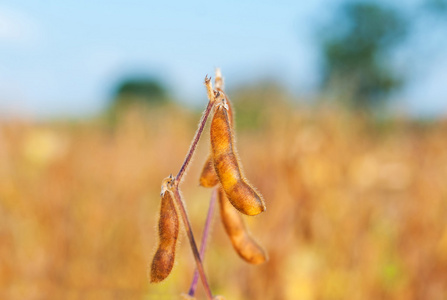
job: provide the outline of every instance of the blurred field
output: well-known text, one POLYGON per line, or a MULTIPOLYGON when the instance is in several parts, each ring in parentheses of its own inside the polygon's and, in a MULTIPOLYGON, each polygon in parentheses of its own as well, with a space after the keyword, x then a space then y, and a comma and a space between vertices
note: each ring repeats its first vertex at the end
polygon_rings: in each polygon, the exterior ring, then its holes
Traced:
MULTIPOLYGON (((217 214, 204 264, 214 293, 224 295, 229 299, 447 299, 447 121, 423 125, 401 119, 379 124, 339 111, 265 107, 257 113, 261 126, 237 129, 237 144, 247 177, 263 193, 267 206, 266 212, 247 221, 253 233, 270 254, 270 262, 261 266, 250 266, 238 258, 224 232, 217 214)), ((195 265, 186 237, 182 235, 173 272, 164 283, 155 286, 148 283, 147 269, 156 248, 156 229, 161 179, 179 171, 200 116, 171 106, 151 112, 143 118, 136 112, 128 112, 113 130, 103 121, 37 123, 13 121, 0 123, 0 299, 178 299, 180 293, 187 292, 195 265)), ((198 186, 198 175, 208 152, 208 132, 206 130, 192 164, 181 186, 196 236, 200 238, 211 191, 198 186)), ((199 284, 199 299, 205 299, 199 284)), ((238 124, 244 124, 236 113, 238 124)))

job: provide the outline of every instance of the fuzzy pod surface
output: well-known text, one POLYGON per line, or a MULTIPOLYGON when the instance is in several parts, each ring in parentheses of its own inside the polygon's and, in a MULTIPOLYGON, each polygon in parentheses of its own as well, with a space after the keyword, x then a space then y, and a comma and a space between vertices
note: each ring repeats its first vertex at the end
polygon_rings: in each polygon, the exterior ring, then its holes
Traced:
POLYGON ((224 104, 219 104, 216 108, 210 127, 210 135, 212 154, 212 158, 215 170, 221 184, 232 205, 241 212, 247 215, 256 215, 266 210, 264 201, 261 195, 256 192, 252 186, 250 186, 243 176, 241 171, 236 153, 233 132, 231 127, 227 110, 224 104))
POLYGON ((218 195, 220 206, 221 218, 226 232, 229 237, 234 248, 241 258, 242 258, 247 262, 253 264, 261 264, 268 260, 267 255, 263 248, 253 239, 245 225, 245 223, 241 215, 231 204, 222 188, 219 188, 218 195))
MULTIPOLYGON (((203 187, 208 187, 208 188, 216 186, 219 182, 219 179, 214 168, 214 164, 213 162, 212 155, 209 155, 203 167, 199 180, 199 184, 203 187)), ((229 119, 230 124, 233 128, 233 112, 231 102, 227 100, 226 102, 228 109, 227 111, 229 119)), ((223 92, 220 88, 216 89, 221 93, 223 93, 223 92)))
POLYGON ((172 195, 170 191, 165 191, 162 196, 159 223, 159 245, 153 259, 151 267, 150 280, 154 283, 162 281, 169 275, 173 267, 175 259, 176 242, 177 242, 179 231, 179 219, 174 203, 172 195))

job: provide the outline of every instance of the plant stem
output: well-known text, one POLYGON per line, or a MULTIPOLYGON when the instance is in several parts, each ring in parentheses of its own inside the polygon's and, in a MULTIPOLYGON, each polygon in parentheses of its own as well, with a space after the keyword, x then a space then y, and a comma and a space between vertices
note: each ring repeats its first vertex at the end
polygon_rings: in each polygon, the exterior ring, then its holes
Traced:
POLYGON ((198 272, 200 276, 202 282, 208 299, 212 300, 213 298, 212 293, 207 280, 202 263, 200 256, 193 234, 191 225, 189 219, 187 215, 186 210, 180 195, 177 185, 174 185, 173 191, 175 200, 179 209, 186 232, 191 246, 196 263, 198 272))
POLYGON ((205 83, 207 90, 207 95, 209 99, 208 105, 202 115, 200 122, 186 157, 174 181, 171 189, 172 189, 179 210, 182 217, 183 222, 197 266, 198 273, 202 282, 208 299, 212 300, 212 293, 206 278, 202 262, 195 240, 190 222, 183 202, 180 195, 178 186, 191 160, 196 148, 201 135, 205 126, 207 120, 216 101, 216 99, 220 97, 219 93, 213 90, 210 77, 205 77, 205 83))
POLYGON ((218 94, 214 95, 209 77, 205 79, 205 84, 207 88, 209 100, 208 104, 202 116, 200 121, 199 126, 195 134, 194 138, 184 162, 179 172, 176 177, 175 183, 177 186, 180 182, 185 172, 188 165, 191 160, 196 148, 201 135, 205 126, 207 120, 214 105, 215 101, 219 96, 219 92, 218 94))
MULTIPOLYGON (((211 227, 212 218, 215 208, 216 201, 217 197, 217 188, 213 189, 213 190, 211 195, 209 207, 206 219, 202 237, 200 251, 200 256, 201 260, 203 260, 204 256, 210 229, 211 227)), ((195 269, 193 278, 188 294, 190 296, 194 296, 196 290, 199 277, 199 273, 197 269, 195 269)))

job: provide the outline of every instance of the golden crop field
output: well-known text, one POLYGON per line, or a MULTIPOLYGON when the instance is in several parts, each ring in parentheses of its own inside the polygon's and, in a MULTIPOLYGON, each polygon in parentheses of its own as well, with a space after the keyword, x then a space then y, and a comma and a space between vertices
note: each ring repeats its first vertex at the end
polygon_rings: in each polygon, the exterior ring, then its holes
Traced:
MULTIPOLYGON (((260 126, 240 128, 236 125, 237 148, 247 177, 265 197, 267 211, 255 217, 244 217, 252 233, 268 252, 270 261, 260 266, 252 266, 241 260, 233 249, 216 212, 210 239, 204 261, 205 269, 213 292, 231 300, 246 299, 447 299, 447 122, 440 120, 426 125, 402 118, 380 123, 338 110, 278 106, 261 108, 257 113, 260 126)), ((149 284, 148 269, 157 245, 157 228, 161 180, 171 173, 176 174, 184 159, 201 115, 169 105, 143 115, 131 110, 113 127, 101 120, 67 122, 1 121, 0 126, 0 299, 176 299, 188 291, 195 265, 189 244, 182 226, 174 269, 168 278, 160 284, 149 284)), ((209 150, 209 131, 207 126, 191 165, 180 186, 196 237, 199 242, 212 190, 198 187, 198 177, 209 150)), ((197 299, 206 299, 199 282, 197 299)), ((236 124, 243 124, 241 120, 236 112, 236 124)))

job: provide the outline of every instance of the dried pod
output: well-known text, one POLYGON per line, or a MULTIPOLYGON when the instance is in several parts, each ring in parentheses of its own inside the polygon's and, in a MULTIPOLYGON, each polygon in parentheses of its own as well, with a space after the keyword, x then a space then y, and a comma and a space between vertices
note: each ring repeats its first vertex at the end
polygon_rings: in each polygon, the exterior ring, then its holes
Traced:
POLYGON ((218 184, 219 180, 215 171, 214 166, 212 159, 212 158, 211 154, 207 159, 203 168, 199 181, 201 186, 206 187, 213 187, 218 184))
POLYGON ((241 172, 238 161, 234 145, 234 139, 225 102, 217 105, 215 111, 211 124, 210 137, 213 161, 216 172, 220 182, 228 197, 233 206, 243 213, 249 215, 256 215, 262 212, 266 209, 263 199, 246 181, 241 172))
MULTIPOLYGON (((207 159, 205 163, 200 177, 199 180, 200 185, 204 187, 213 187, 218 184, 219 180, 215 171, 214 166, 212 159, 212 155, 210 155, 207 159)), ((226 103, 228 107, 228 114, 231 127, 232 125, 233 127, 233 114, 232 107, 230 101, 227 101, 226 103)), ((217 84, 219 81, 221 86, 222 84, 222 78, 220 77, 216 77, 216 87, 219 92, 223 94, 223 91, 219 88, 217 88, 218 84, 217 84)))
POLYGON ((267 260, 267 254, 254 240, 249 233, 246 227, 243 219, 241 215, 231 204, 222 188, 219 188, 219 197, 221 216, 222 221, 226 231, 233 245, 239 256, 249 263, 254 264, 261 264, 267 260))
POLYGON ((151 282, 159 282, 165 279, 170 273, 173 267, 175 258, 176 242, 178 238, 179 228, 179 221, 171 192, 167 190, 162 191, 162 198, 160 211, 159 228, 159 245, 152 262, 151 269, 151 282))

